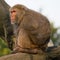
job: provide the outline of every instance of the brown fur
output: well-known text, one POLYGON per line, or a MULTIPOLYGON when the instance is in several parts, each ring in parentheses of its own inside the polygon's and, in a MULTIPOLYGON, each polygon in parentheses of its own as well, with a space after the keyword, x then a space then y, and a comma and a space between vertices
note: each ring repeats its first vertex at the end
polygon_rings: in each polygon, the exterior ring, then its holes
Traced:
POLYGON ((13 6, 10 10, 10 11, 14 9, 17 9, 17 17, 18 17, 16 21, 16 23, 18 24, 17 33, 16 37, 17 36, 16 42, 17 40, 16 44, 17 48, 19 45, 19 47, 32 49, 37 48, 39 48, 40 50, 40 48, 44 50, 45 50, 49 41, 50 37, 51 30, 50 29, 50 24, 47 18, 41 14, 37 12, 27 8, 28 7, 26 7, 22 5, 18 5, 20 4, 13 6))

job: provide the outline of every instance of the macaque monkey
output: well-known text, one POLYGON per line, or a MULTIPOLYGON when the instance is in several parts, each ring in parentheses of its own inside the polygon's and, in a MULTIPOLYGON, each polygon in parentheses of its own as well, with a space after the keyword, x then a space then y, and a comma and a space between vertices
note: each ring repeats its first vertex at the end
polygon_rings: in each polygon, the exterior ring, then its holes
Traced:
POLYGON ((39 13, 28 8, 23 5, 18 4, 10 8, 10 14, 11 24, 14 25, 13 28, 15 27, 14 31, 15 31, 16 40, 15 45, 16 45, 14 49, 14 50, 19 51, 26 51, 27 53, 27 49, 30 50, 28 49, 32 50, 29 52, 37 53, 37 50, 35 49, 40 49, 44 51, 46 50, 48 42, 49 42, 50 38, 51 29, 50 28, 50 24, 47 18, 43 15, 39 13))

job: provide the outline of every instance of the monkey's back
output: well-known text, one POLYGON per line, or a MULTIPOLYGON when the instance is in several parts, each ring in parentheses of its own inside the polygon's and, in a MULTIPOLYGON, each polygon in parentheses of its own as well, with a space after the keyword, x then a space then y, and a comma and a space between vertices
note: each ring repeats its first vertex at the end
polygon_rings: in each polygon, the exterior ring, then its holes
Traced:
POLYGON ((27 33, 33 44, 35 44, 39 46, 40 47, 41 47, 45 46, 46 49, 46 46, 44 45, 47 45, 48 41, 49 42, 51 30, 50 28, 50 24, 47 18, 43 15, 39 13, 29 9, 29 10, 26 11, 24 17, 23 18, 23 22, 22 20, 21 26, 23 26, 23 27, 27 32, 27 33))

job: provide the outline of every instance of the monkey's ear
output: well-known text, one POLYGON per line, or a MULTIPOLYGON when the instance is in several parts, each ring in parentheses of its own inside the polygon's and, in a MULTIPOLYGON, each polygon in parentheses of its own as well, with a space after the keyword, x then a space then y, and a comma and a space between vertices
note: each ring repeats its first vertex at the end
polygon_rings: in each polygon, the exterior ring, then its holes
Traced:
POLYGON ((23 11, 24 9, 25 11, 29 9, 27 7, 23 7, 23 11))

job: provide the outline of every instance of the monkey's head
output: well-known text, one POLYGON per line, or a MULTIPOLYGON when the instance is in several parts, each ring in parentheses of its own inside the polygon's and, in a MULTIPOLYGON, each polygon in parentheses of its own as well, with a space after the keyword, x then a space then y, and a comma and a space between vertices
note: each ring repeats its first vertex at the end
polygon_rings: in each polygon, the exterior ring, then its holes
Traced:
POLYGON ((20 22, 22 19, 25 13, 25 12, 28 8, 22 5, 18 4, 10 8, 10 14, 11 24, 17 23, 21 23, 20 22))

